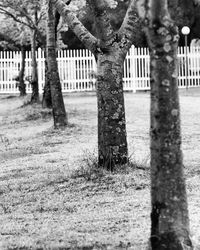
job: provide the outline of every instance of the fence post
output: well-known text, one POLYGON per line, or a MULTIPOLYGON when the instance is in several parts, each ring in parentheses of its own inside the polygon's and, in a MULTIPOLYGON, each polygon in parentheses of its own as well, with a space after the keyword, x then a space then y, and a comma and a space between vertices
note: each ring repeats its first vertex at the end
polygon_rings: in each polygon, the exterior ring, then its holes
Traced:
POLYGON ((38 79, 39 91, 40 95, 43 91, 42 84, 42 73, 43 75, 42 66, 42 49, 40 48, 38 48, 38 59, 37 57, 38 61, 38 79))

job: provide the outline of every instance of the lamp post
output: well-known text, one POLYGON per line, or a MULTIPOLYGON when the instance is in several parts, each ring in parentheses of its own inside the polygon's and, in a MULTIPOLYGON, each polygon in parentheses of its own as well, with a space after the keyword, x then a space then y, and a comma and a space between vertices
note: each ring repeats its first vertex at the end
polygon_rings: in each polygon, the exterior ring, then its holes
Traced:
POLYGON ((186 65, 185 63, 186 78, 186 89, 188 89, 188 55, 187 51, 188 53, 187 46, 188 46, 187 43, 187 37, 190 32, 190 28, 187 26, 183 26, 181 30, 181 33, 184 35, 185 39, 185 59, 186 65))

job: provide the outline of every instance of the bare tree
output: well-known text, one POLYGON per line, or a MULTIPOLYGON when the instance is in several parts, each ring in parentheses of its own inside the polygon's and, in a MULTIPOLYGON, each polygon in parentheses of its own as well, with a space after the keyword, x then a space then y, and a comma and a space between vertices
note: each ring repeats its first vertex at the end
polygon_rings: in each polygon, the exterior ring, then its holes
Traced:
POLYGON ((167 0, 138 0, 138 12, 143 21, 147 37, 150 50, 151 84, 151 126, 150 130, 151 136, 151 202, 152 209, 151 216, 151 234, 150 241, 151 245, 150 249, 157 250, 162 250, 167 249, 174 250, 193 249, 189 234, 189 222, 185 181, 183 173, 183 165, 181 145, 180 118, 180 113, 177 80, 177 49, 179 37, 178 34, 178 29, 170 17, 168 10, 167 0))

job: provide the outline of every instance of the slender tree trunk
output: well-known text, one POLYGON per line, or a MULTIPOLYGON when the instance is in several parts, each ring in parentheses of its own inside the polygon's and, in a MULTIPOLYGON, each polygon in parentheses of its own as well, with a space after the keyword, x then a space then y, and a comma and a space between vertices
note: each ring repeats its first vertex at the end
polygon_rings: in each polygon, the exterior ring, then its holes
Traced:
POLYGON ((35 103, 39 102, 39 95, 38 78, 37 64, 36 57, 36 32, 34 29, 32 32, 31 45, 31 49, 32 61, 31 65, 32 69, 31 78, 31 84, 32 90, 31 99, 31 103, 35 103))
MULTIPOLYGON (((48 72, 48 67, 46 55, 47 54, 45 50, 45 83, 42 102, 42 107, 45 108, 52 108, 51 89, 50 86, 50 76, 48 72)), ((60 15, 58 11, 55 11, 55 26, 54 30, 55 34, 55 43, 57 40, 57 28, 59 23, 60 17, 60 15)))
POLYGON ((42 107, 45 108, 52 108, 52 100, 51 95, 50 80, 50 76, 48 72, 48 66, 47 62, 46 53, 45 54, 45 82, 43 94, 42 103, 42 107))
POLYGON ((24 78, 25 64, 25 59, 26 51, 25 53, 25 48, 22 44, 21 49, 21 67, 18 78, 19 80, 19 86, 20 96, 25 96, 26 94, 26 86, 24 82, 24 78))
POLYGON ((48 74, 50 78, 50 82, 51 92, 53 110, 54 126, 55 128, 64 127, 67 125, 67 117, 64 104, 61 88, 61 85, 59 76, 57 63, 56 58, 56 54, 55 27, 55 18, 52 5, 51 0, 48 0, 47 13, 47 56, 48 70, 48 74))
POLYGON ((144 21, 150 50, 151 80, 151 126, 150 130, 151 134, 151 201, 152 205, 151 220, 151 234, 150 241, 151 245, 150 249, 157 250, 177 250, 192 249, 192 244, 189 235, 189 222, 186 190, 185 181, 183 173, 183 163, 181 145, 180 118, 180 113, 177 80, 177 58, 178 32, 177 28, 170 18, 168 13, 167 0, 151 0, 144 13, 144 5, 138 10, 144 21))
POLYGON ((98 111, 98 156, 99 166, 112 170, 116 164, 123 164, 127 163, 128 153, 126 135, 126 131, 125 110, 124 106, 123 85, 122 79, 123 73, 123 58, 115 59, 120 56, 117 51, 111 55, 100 55, 98 58, 98 66, 97 89, 98 111))

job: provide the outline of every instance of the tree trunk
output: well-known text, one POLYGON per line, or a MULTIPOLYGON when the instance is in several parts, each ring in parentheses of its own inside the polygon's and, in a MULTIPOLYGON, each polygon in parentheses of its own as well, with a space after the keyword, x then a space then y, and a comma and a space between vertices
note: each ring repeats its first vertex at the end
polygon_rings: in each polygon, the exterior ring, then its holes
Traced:
POLYGON ((177 80, 177 57, 178 35, 178 30, 174 23, 170 18, 168 12, 167 0, 151 0, 149 5, 145 5, 147 8, 144 14, 144 8, 139 8, 139 12, 145 22, 148 41, 150 49, 151 81, 151 126, 150 130, 151 134, 151 199, 152 206, 151 219, 151 234, 150 241, 151 245, 150 249, 157 250, 177 250, 192 249, 192 244, 189 235, 189 221, 187 203, 186 187, 183 172, 183 165, 181 145, 180 120, 180 113, 177 80))
MULTIPOLYGON (((166 53, 163 46, 163 56, 157 58, 156 54, 151 53, 151 73, 152 77, 151 86, 151 200, 152 204, 151 223, 151 241, 152 249, 157 250, 167 249, 174 250, 184 250, 184 245, 191 247, 191 242, 189 236, 189 223, 186 191, 185 182, 183 174, 183 167, 181 146, 180 123, 180 117, 177 82, 177 54, 176 45, 171 40, 170 45, 170 52, 166 53)), ((175 38, 175 34, 173 34, 171 39, 175 38)), ((160 48, 158 52, 162 52, 160 48)))
POLYGON ((48 72, 48 68, 46 54, 45 52, 45 82, 43 94, 42 103, 42 107, 45 108, 52 108, 52 100, 51 95, 50 80, 50 76, 48 72))
POLYGON ((98 158, 99 166, 102 166, 107 169, 113 170, 116 164, 125 164, 127 161, 128 153, 126 135, 125 109, 124 107, 123 84, 122 80, 123 70, 123 58, 116 60, 117 57, 119 57, 119 53, 115 52, 115 53, 107 55, 106 54, 98 56, 97 88, 98 114, 98 158))
MULTIPOLYGON (((45 108, 52 108, 51 89, 50 86, 50 76, 48 72, 48 67, 46 55, 46 50, 45 52, 45 83, 42 102, 42 107, 45 108)), ((60 17, 60 15, 58 11, 55 11, 55 25, 54 29, 55 35, 55 44, 57 40, 57 28, 59 23, 60 17)))
POLYGON ((34 30, 32 31, 31 46, 31 52, 32 58, 31 67, 32 65, 31 82, 32 91, 31 98, 31 103, 35 103, 39 102, 39 96, 38 79, 37 65, 36 56, 36 31, 34 30))
POLYGON ((60 0, 52 0, 52 1, 57 9, 69 26, 69 27, 86 47, 93 53, 97 62, 97 88, 98 110, 98 165, 108 169, 113 170, 116 164, 126 164, 128 156, 126 133, 125 114, 122 79, 123 67, 126 54, 136 38, 136 27, 133 25, 139 21, 135 9, 135 2, 131 0, 122 24, 118 32, 113 29, 108 11, 108 2, 103 0, 88 0, 89 5, 90 5, 96 29, 97 37, 93 36, 84 26, 73 12, 66 5, 64 1, 60 0))
POLYGON ((22 44, 21 49, 21 67, 18 78, 19 80, 19 85, 18 85, 20 93, 20 96, 25 96, 26 94, 26 86, 24 82, 24 78, 25 64, 25 48, 22 44))
POLYGON ((50 83, 52 102, 53 109, 54 127, 56 128, 65 127, 67 124, 67 117, 64 104, 61 88, 61 85, 59 76, 57 63, 56 58, 56 54, 55 27, 55 18, 52 5, 51 0, 48 0, 47 13, 47 56, 48 70, 48 74, 50 78, 50 83))

